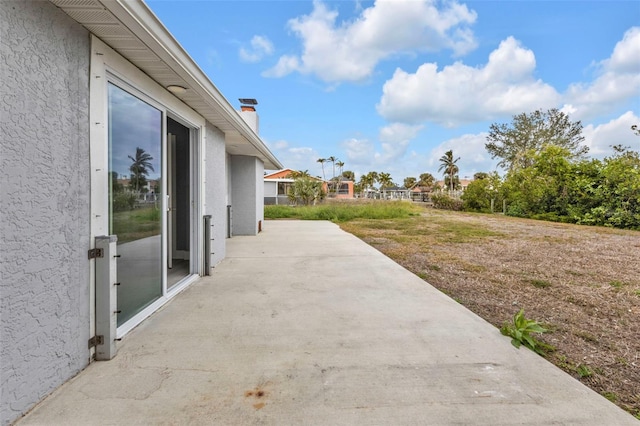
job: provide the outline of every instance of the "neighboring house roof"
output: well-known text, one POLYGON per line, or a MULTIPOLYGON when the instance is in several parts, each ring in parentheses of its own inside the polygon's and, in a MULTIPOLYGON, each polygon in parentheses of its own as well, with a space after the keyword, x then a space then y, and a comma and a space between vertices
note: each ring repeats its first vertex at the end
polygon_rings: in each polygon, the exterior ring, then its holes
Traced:
MULTIPOLYGON (((461 187, 465 188, 474 180, 470 179, 459 179, 459 183, 461 187)), ((440 180, 435 183, 440 186, 443 187, 445 186, 445 182, 444 180, 440 180)))
POLYGON ((285 168, 285 169, 280 170, 266 174, 265 173, 264 179, 279 179, 288 178, 289 176, 294 170, 289 168, 285 168))
MULTIPOLYGON (((294 170, 289 168, 285 168, 285 169, 280 170, 264 175, 264 179, 267 180, 284 180, 282 179, 294 180, 289 175, 293 172, 297 172, 294 170)), ((322 179, 316 177, 310 176, 311 179, 316 179, 314 180, 322 181, 322 179)))
POLYGON ((175 85, 188 89, 183 95, 175 95, 206 119, 225 133, 226 151, 233 155, 243 155, 259 157, 263 161, 266 169, 282 168, 281 164, 264 143, 226 99, 142 0, 49 0, 72 18, 145 73, 163 87, 175 85))

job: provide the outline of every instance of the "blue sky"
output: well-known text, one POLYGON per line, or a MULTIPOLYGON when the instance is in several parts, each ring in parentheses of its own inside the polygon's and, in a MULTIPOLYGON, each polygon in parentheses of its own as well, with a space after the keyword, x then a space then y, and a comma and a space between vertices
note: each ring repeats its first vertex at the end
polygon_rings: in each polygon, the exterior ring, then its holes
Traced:
POLYGON ((370 171, 388 172, 399 185, 405 177, 428 172, 438 176, 439 158, 450 148, 459 159, 460 177, 471 176, 477 171, 494 171, 496 162, 485 151, 486 134, 491 123, 509 123, 514 114, 558 107, 583 124, 583 133, 592 157, 601 158, 612 153, 610 145, 623 144, 640 151, 640 139, 630 131, 631 124, 640 124, 640 1, 439 1, 417 0, 361 1, 231 1, 147 0, 148 5, 231 103, 239 108, 238 98, 257 98, 261 137, 285 166, 321 176, 322 171, 317 159, 333 156, 345 163, 344 170, 354 171, 357 178, 370 171))

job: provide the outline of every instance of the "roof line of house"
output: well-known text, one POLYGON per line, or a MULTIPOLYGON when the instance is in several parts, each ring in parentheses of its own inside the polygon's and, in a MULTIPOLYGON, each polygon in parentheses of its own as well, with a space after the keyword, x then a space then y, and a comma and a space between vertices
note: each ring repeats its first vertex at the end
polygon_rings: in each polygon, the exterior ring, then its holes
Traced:
MULTIPOLYGON (((184 81, 188 88, 198 94, 198 99, 192 100, 187 97, 180 98, 184 103, 205 117, 212 114, 219 116, 225 121, 247 142, 255 149, 267 168, 282 168, 283 166, 262 140, 233 107, 148 6, 141 0, 99 0, 95 3, 101 5, 104 11, 111 13, 116 20, 130 32, 154 55, 172 71, 184 81)), ((66 11, 79 7, 77 3, 66 0, 49 0, 66 11)), ((90 22, 82 22, 70 13, 71 17, 89 29, 92 33, 101 38, 100 30, 102 26, 94 25, 90 22)), ((126 57, 126 48, 111 45, 114 50, 126 57)), ((160 82, 152 73, 146 72, 149 76, 164 87, 167 83, 160 82)), ((226 134, 230 129, 220 128, 226 134)), ((110 23, 111 29, 119 24, 110 23)))

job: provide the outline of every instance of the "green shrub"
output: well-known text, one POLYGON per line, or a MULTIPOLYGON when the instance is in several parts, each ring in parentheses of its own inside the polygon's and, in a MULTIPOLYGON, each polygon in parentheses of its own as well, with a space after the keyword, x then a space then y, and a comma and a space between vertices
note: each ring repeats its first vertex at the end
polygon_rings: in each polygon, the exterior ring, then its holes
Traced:
POLYGON ((112 204, 114 212, 120 212, 130 210, 132 210, 134 207, 136 199, 136 195, 132 193, 122 191, 124 192, 119 192, 113 193, 113 199, 112 204))
POLYGON ((458 199, 453 198, 448 195, 443 193, 439 194, 436 193, 431 195, 430 197, 433 204, 434 208, 448 210, 459 211, 463 210, 463 201, 458 199))

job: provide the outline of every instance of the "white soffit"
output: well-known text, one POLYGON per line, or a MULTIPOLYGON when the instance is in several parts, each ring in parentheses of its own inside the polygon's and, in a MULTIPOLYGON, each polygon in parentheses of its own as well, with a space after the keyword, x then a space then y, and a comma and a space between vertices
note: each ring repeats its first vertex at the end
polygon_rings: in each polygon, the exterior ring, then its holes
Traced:
POLYGON ((174 85, 185 87, 189 90, 184 94, 177 97, 225 133, 227 151, 233 155, 255 156, 262 160, 266 169, 279 169, 283 166, 208 78, 142 0, 49 0, 54 4, 154 80, 163 87, 174 85))

